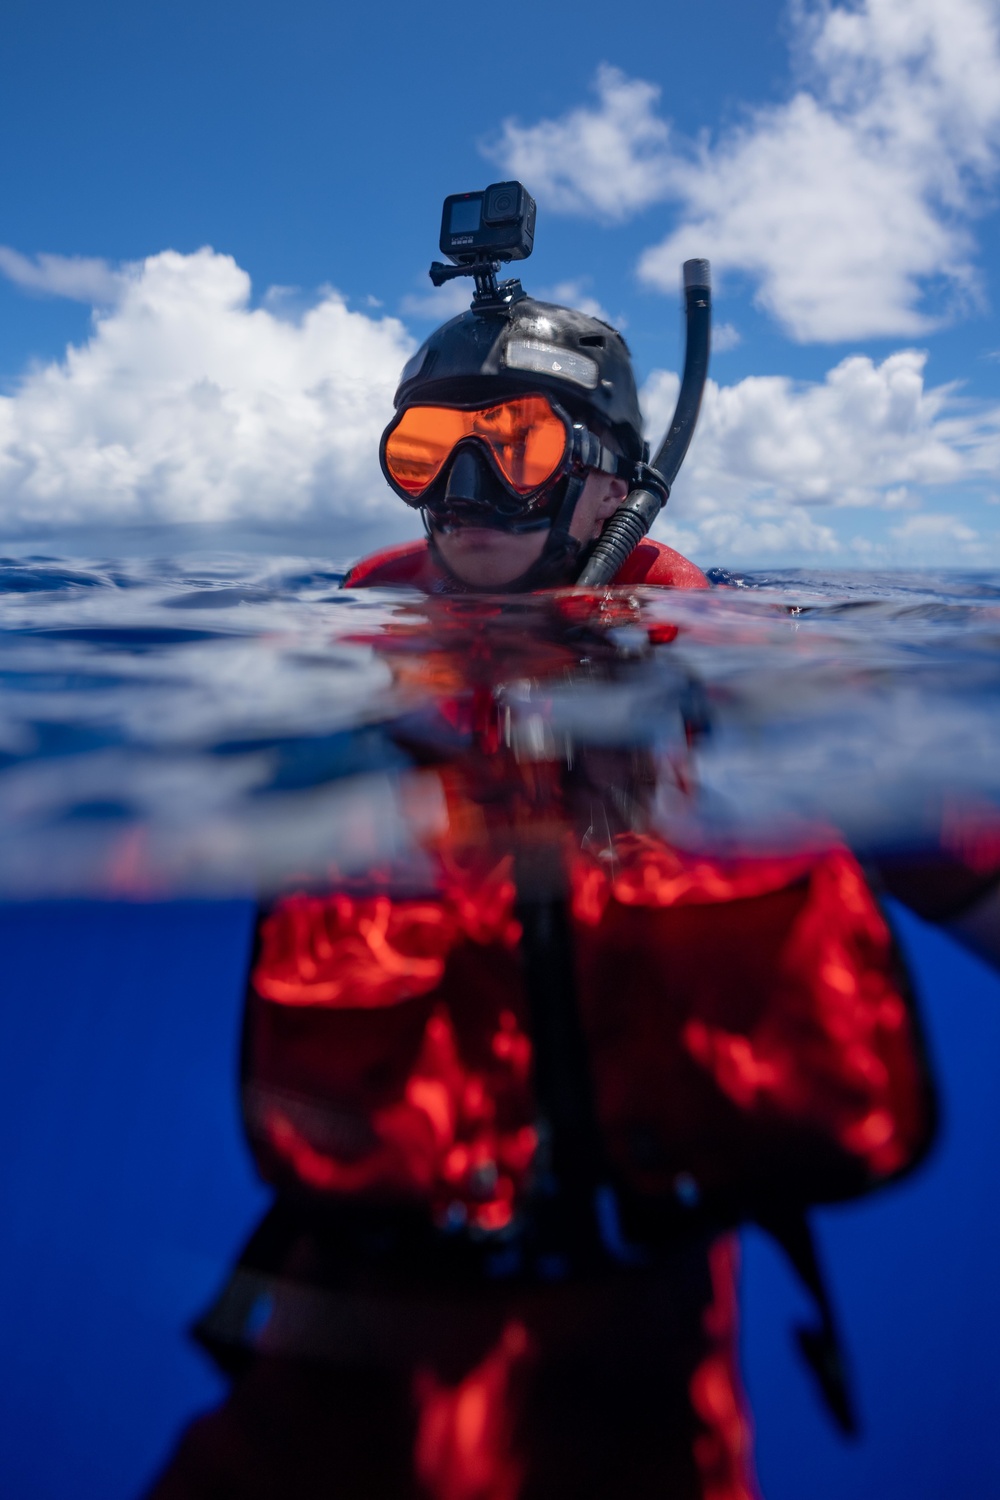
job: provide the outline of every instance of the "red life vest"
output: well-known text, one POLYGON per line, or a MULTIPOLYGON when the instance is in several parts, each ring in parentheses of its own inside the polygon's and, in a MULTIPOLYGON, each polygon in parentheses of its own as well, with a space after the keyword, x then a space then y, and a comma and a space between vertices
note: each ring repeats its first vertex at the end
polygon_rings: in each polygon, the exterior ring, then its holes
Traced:
MULTIPOLYGON (((934 1112, 913 1009, 885 920, 855 860, 843 848, 730 860, 679 851, 653 833, 617 832, 596 852, 581 838, 557 762, 514 765, 500 730, 491 661, 533 680, 562 676, 579 654, 579 626, 626 623, 640 616, 628 595, 552 595, 553 628, 518 646, 521 614, 485 602, 481 633, 470 650, 467 609, 436 605, 430 616, 440 649, 424 675, 459 748, 441 778, 449 829, 430 850, 432 872, 418 896, 385 878, 286 895, 262 916, 247 1005, 243 1090, 247 1130, 261 1171, 289 1200, 390 1211, 452 1230, 465 1226, 479 1246, 500 1242, 513 1221, 531 1217, 541 1155, 530 979, 510 845, 558 847, 575 993, 603 1156, 625 1242, 668 1257, 687 1243, 712 1266, 712 1301, 680 1291, 701 1336, 681 1353, 693 1462, 705 1497, 748 1500, 755 1495, 737 1366, 731 1241, 686 1237, 755 1216, 772 1222, 788 1211, 856 1195, 907 1170, 929 1144, 934 1112)), ((425 1485, 437 1497, 467 1493, 450 1485, 461 1399, 510 1375, 504 1339, 457 1387, 426 1389, 420 1430, 443 1435, 426 1449, 425 1485)), ((820 1329, 801 1340, 834 1410, 849 1425, 828 1304, 804 1254, 785 1240, 822 1313, 820 1329)), ((349 574, 349 584, 435 588, 430 554, 419 544, 370 559, 349 574)), ((367 642, 386 654, 404 681, 426 669, 419 635, 405 614, 367 642)), ((627 581, 706 586, 698 569, 652 542, 627 581)), ((648 631, 653 642, 670 642, 676 628, 659 622, 648 631)), ((405 1345, 405 1317, 392 1338, 405 1345)), ((386 1322, 380 1303, 370 1328, 386 1322)))
MULTIPOLYGON (((561 680, 577 648, 579 625, 601 628, 638 613, 628 595, 555 595, 533 631, 486 601, 477 614, 437 605, 427 623, 366 638, 404 673, 422 662, 438 712, 467 736, 444 775, 449 830, 432 851, 437 875, 422 898, 395 895, 391 884, 287 896, 262 921, 250 992, 245 1100, 249 1131, 267 1178, 320 1195, 423 1201, 436 1219, 496 1231, 509 1223, 531 1177, 537 1144, 532 1041, 510 848, 540 828, 550 851, 555 838, 570 926, 571 966, 604 1156, 626 1210, 644 1236, 668 1234, 697 1206, 733 1221, 770 1203, 806 1205, 856 1194, 912 1165, 928 1142, 932 1113, 915 1020, 886 922, 852 856, 838 848, 785 857, 724 860, 674 851, 661 836, 619 833, 598 857, 582 846, 558 760, 526 766, 502 742, 493 685, 496 671, 561 680)), ((348 583, 433 585, 434 562, 424 542, 378 554, 352 570, 348 583)), ((670 579, 706 587, 700 570, 659 543, 641 543, 625 565, 630 581, 670 579)))
MULTIPOLYGON (((614 866, 577 852, 569 869, 577 989, 602 1135, 630 1231, 657 1238, 674 1230, 691 1210, 706 1204, 733 1220, 768 1203, 804 1205, 856 1195, 911 1166, 927 1144, 932 1116, 919 1038, 888 928, 854 859, 844 851, 728 863, 679 853, 654 836, 620 835, 614 842, 614 866)), ((508 1223, 530 1176, 536 1145, 531 1041, 509 859, 478 871, 442 858, 437 891, 423 898, 394 898, 386 892, 293 895, 277 903, 262 923, 252 979, 245 1100, 249 1129, 265 1176, 278 1184, 323 1195, 424 1202, 438 1221, 497 1231, 508 1223)))
MULTIPOLYGON (((345 580, 345 587, 410 587, 429 594, 440 592, 447 588, 448 578, 435 562, 426 541, 418 541, 384 549, 357 563, 351 568, 345 580)), ((614 580, 616 586, 653 586, 698 589, 710 587, 708 580, 698 567, 665 544, 646 538, 631 553, 614 580)))

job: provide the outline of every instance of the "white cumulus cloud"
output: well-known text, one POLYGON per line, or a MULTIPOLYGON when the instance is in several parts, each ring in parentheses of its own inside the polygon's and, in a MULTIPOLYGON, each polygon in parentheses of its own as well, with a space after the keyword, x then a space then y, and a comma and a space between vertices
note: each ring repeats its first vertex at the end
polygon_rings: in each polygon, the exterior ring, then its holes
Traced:
POLYGON ((92 522, 190 521, 296 523, 329 515, 354 520, 400 510, 378 469, 377 450, 398 374, 415 344, 400 321, 352 312, 337 291, 326 289, 317 303, 294 317, 251 305, 251 280, 231 257, 205 249, 187 256, 169 250, 127 268, 117 277, 115 305, 95 314, 91 336, 62 360, 28 372, 9 396, 0 397, 0 523, 9 530, 92 522))
POLYGON ((621 331, 627 328, 627 321, 621 314, 613 318, 601 303, 588 292, 589 278, 576 278, 562 281, 550 287, 540 288, 536 295, 539 300, 571 307, 589 316, 610 324, 621 331))
POLYGON ((655 112, 661 90, 649 82, 628 78, 617 68, 601 65, 595 83, 599 108, 579 107, 557 120, 544 120, 528 127, 508 118, 496 139, 484 144, 484 151, 515 178, 525 181, 548 206, 562 212, 593 213, 608 221, 619 221, 668 194, 674 167, 669 150, 669 127, 655 112))
POLYGON ((930 513, 908 518, 901 526, 892 528, 891 535, 901 542, 933 543, 946 542, 973 543, 978 539, 978 532, 954 516, 940 513, 930 513))
POLYGON ((711 348, 713 353, 722 353, 730 351, 738 346, 742 341, 739 331, 730 321, 714 324, 711 334, 711 348))
POLYGON ((449 281, 438 287, 430 287, 424 292, 407 294, 400 300, 400 311, 405 315, 439 324, 468 310, 474 293, 474 287, 472 281, 463 277, 449 281))
POLYGON ((843 566, 843 543, 834 530, 803 511, 784 511, 759 505, 750 505, 740 511, 724 510, 702 516, 695 526, 685 526, 668 512, 656 525, 653 534, 680 551, 698 559, 706 566, 750 561, 775 563, 837 558, 843 566))
POLYGON ((38 294, 66 298, 99 305, 114 303, 121 291, 121 274, 106 261, 98 258, 41 253, 31 258, 9 247, 0 245, 0 273, 21 289, 38 294))
MULTIPOLYGON (((386 487, 377 464, 378 441, 401 367, 415 343, 395 318, 351 310, 337 292, 326 288, 311 307, 284 295, 253 305, 249 278, 231 258, 206 249, 190 256, 167 251, 117 272, 117 302, 95 313, 90 336, 61 360, 30 368, 0 404, 0 522, 9 535, 77 525, 200 521, 295 528, 331 521, 331 539, 370 521, 395 534, 415 519, 386 487)), ((764 375, 707 387, 701 422, 659 534, 709 560, 844 554, 859 517, 879 515, 886 547, 933 560, 946 545, 970 555, 988 545, 995 528, 968 515, 970 502, 990 518, 1000 463, 1000 408, 967 400, 956 387, 927 385, 924 353, 909 348, 878 362, 858 354, 842 360, 819 382, 764 375)), ((678 375, 660 370, 645 384, 643 399, 650 435, 658 439, 672 414, 678 375)), ((552 289, 579 302, 581 286, 552 289)))
MULTIPOLYGON (((696 536, 699 555, 708 547, 724 555, 837 551, 850 519, 845 513, 834 530, 829 512, 819 521, 815 508, 900 510, 947 491, 969 501, 977 485, 989 484, 1000 465, 1000 407, 965 402, 952 386, 928 387, 924 380, 925 353, 902 349, 878 363, 860 354, 842 360, 819 382, 796 382, 784 376, 748 377, 728 387, 709 381, 697 432, 663 523, 696 536)), ((649 431, 655 443, 670 419, 679 385, 677 374, 660 370, 647 381, 642 398, 649 431)), ((913 515, 889 534, 907 544, 924 542, 931 561, 939 520, 913 515)), ((965 522, 949 516, 947 538, 972 543, 974 535, 958 535, 965 522)))
POLYGON ((756 285, 758 302, 797 340, 834 341, 871 336, 920 335, 942 314, 927 307, 927 293, 945 291, 954 302, 977 295, 971 222, 996 174, 1000 149, 1000 21, 996 0, 864 0, 853 5, 811 1, 793 7, 794 48, 802 84, 783 103, 749 109, 742 124, 712 139, 678 142, 657 112, 658 88, 605 67, 597 75, 598 104, 528 126, 509 120, 488 151, 507 168, 523 174, 548 207, 617 221, 662 199, 677 203, 676 229, 640 259, 640 273, 649 283, 674 291, 682 259, 707 255, 719 269, 747 273, 756 285))

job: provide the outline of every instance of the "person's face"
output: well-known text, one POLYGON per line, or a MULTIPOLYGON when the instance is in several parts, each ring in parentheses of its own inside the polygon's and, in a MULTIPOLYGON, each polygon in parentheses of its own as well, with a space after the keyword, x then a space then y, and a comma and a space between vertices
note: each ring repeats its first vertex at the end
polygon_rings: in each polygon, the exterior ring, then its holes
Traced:
MULTIPOLYGON (((436 545, 447 567, 457 578, 475 588, 501 590, 525 573, 540 556, 545 544, 547 529, 518 534, 512 534, 489 528, 462 525, 436 535, 436 545)), ((628 489, 624 479, 592 471, 588 475, 570 526, 570 534, 584 544, 596 538, 609 518, 625 498, 628 489)))

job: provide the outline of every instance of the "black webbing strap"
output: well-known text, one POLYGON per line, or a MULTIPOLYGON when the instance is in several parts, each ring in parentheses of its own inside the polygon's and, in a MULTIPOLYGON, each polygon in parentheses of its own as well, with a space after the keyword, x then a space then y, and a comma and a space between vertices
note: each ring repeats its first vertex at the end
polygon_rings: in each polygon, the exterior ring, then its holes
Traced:
POLYGON ((594 1196, 601 1179, 601 1144, 594 1103, 589 1057, 578 1010, 569 918, 564 897, 537 890, 537 869, 529 876, 520 854, 516 862, 518 893, 516 916, 522 930, 521 952, 534 1052, 534 1083, 541 1128, 540 1157, 532 1216, 543 1240, 553 1240, 552 1248, 592 1256, 595 1246, 594 1196))
POLYGON ((795 1327, 795 1339, 801 1354, 817 1380, 824 1403, 838 1427, 847 1436, 856 1437, 860 1431, 854 1396, 847 1370, 833 1306, 819 1260, 815 1237, 803 1211, 796 1211, 758 1217, 758 1223, 781 1247, 802 1285, 811 1297, 817 1316, 815 1325, 800 1324, 795 1327))
POLYGON ((523 933, 520 946, 534 1052, 534 1085, 540 1125, 535 1177, 527 1213, 528 1250, 539 1262, 553 1254, 571 1269, 648 1265, 650 1257, 644 1248, 627 1241, 620 1220, 618 1198, 606 1160, 597 1111, 591 1060, 578 1003, 571 920, 562 846, 543 844, 515 849, 516 915, 523 933))

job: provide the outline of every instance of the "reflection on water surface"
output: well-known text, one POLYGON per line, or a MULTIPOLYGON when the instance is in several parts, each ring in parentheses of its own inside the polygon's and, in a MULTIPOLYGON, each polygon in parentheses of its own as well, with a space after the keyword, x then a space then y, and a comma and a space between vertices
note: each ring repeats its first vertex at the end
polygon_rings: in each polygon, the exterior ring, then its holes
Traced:
POLYGON ((95 562, 68 558, 0 559, 0 890, 8 894, 241 892, 347 871, 405 855, 442 816, 434 772, 474 734, 472 700, 491 694, 512 754, 522 764, 642 747, 664 768, 652 817, 674 842, 715 847, 784 844, 819 826, 842 833, 862 854, 948 843, 1000 803, 1000 574, 714 574, 711 592, 621 591, 604 601, 568 596, 493 600, 342 590, 337 566, 229 554, 215 559, 95 562))

